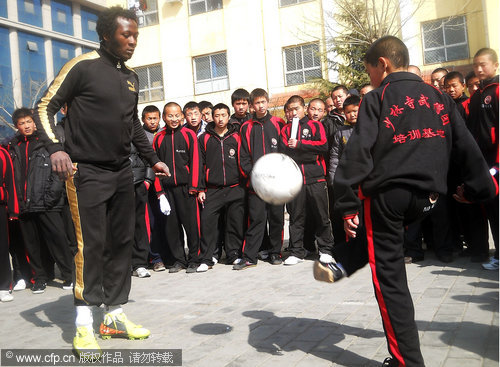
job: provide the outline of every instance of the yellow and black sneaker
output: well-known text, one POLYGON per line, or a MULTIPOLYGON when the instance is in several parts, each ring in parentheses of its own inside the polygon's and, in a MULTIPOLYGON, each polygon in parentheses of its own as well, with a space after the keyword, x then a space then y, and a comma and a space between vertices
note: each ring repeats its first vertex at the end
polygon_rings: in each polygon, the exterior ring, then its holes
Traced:
POLYGON ((85 326, 77 327, 76 334, 73 340, 73 348, 77 355, 82 358, 92 361, 98 360, 102 354, 101 350, 96 340, 93 330, 89 330, 89 328, 85 326))
POLYGON ((109 313, 105 315, 104 322, 101 323, 100 328, 100 334, 102 339, 108 339, 112 337, 120 337, 127 338, 131 340, 138 339, 145 339, 150 335, 150 331, 142 327, 142 325, 137 325, 127 319, 126 315, 123 312, 117 315, 113 315, 109 313))

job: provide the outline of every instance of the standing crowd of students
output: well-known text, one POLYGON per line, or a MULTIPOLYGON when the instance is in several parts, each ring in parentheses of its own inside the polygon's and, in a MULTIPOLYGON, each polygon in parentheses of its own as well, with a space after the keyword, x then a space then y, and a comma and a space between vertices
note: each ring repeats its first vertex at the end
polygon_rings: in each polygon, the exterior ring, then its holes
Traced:
MULTIPOLYGON (((296 265, 311 253, 317 251, 321 263, 332 263, 333 241, 345 241, 342 216, 334 210, 335 195, 333 188, 336 170, 357 119, 357 114, 361 99, 374 88, 367 84, 358 91, 339 85, 333 89, 329 99, 312 98, 306 106, 303 97, 292 95, 284 106, 286 121, 268 112, 269 97, 265 90, 258 88, 249 93, 244 88, 233 92, 231 103, 234 113, 225 103, 189 102, 182 107, 174 102, 167 103, 161 111, 151 104, 142 110, 143 128, 159 159, 170 167, 171 177, 157 177, 133 145, 130 158, 135 188, 135 241, 132 262, 133 275, 143 278, 150 276, 150 270, 174 273, 186 269, 187 273, 205 272, 219 262, 225 251, 225 261, 236 271, 256 266, 259 258, 275 264, 296 265), (293 158, 301 169, 304 179, 303 189, 294 200, 286 205, 290 220, 289 256, 282 260, 284 206, 267 204, 253 192, 250 178, 253 164, 262 156, 272 152, 281 152, 293 158), (299 121, 298 136, 291 136, 291 122, 296 117, 299 121), (165 124, 160 129, 160 118, 165 124)), ((12 287, 10 278, 3 276, 0 288, 2 302, 11 299, 10 289, 19 290, 30 287, 33 293, 43 293, 48 282, 54 278, 54 262, 59 266, 63 289, 72 289, 72 257, 76 253, 77 242, 69 213, 64 184, 52 170, 48 152, 39 141, 31 109, 20 108, 11 116, 18 132, 1 151, 2 177, 1 187, 2 219, 1 260, 7 265, 9 248, 14 269, 12 287)), ((435 249, 438 260, 450 263, 454 250, 472 256, 472 261, 488 260, 488 220, 496 248, 498 244, 498 198, 484 204, 461 204, 451 198, 460 168, 452 164, 449 174, 449 194, 441 199, 429 217, 407 227, 405 239, 405 261, 409 264, 423 259, 422 239, 435 249)), ((438 68, 431 74, 432 85, 453 97, 494 175, 498 178, 498 93, 497 56, 492 49, 481 49, 474 58, 474 70, 464 78, 459 72, 438 68)), ((483 268, 493 270, 498 268, 498 250, 483 268)), ((408 70, 420 75, 418 67, 410 66, 408 70)))

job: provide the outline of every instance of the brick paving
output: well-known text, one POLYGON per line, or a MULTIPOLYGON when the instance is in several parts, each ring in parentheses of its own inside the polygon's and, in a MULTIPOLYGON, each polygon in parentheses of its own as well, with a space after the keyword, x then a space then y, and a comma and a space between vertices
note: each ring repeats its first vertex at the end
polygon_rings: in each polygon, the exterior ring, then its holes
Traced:
MULTIPOLYGON (((151 278, 134 278, 130 299, 125 310, 130 319, 152 330, 152 337, 142 341, 117 340, 98 340, 102 349, 137 349, 160 348, 183 349, 182 366, 274 366, 315 366, 379 366, 388 355, 378 309, 374 298, 369 267, 365 267, 349 278, 334 284, 319 283, 312 278, 312 259, 294 266, 274 266, 260 261, 257 267, 238 272, 220 263, 206 273, 187 274, 153 273, 151 278)), ((428 253, 425 261, 407 266, 408 279, 414 302, 424 358, 428 367, 499 366, 499 332, 498 328, 499 280, 498 272, 482 270, 480 265, 462 257, 445 266, 428 253)), ((34 295, 28 290, 16 292, 14 302, 0 304, 2 332, 0 336, 1 349, 14 348, 70 349, 74 331, 74 311, 71 292, 63 290, 58 283, 52 282, 44 294, 34 295)), ((102 309, 95 309, 94 316, 96 331, 102 316, 102 309)))

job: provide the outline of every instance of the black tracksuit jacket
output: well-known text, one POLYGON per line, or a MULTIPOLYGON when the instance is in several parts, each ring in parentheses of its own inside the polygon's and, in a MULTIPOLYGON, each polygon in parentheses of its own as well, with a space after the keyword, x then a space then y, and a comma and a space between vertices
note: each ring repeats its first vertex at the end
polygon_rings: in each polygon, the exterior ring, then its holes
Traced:
POLYGON ((499 77, 498 75, 491 79, 481 81, 479 89, 475 91, 468 101, 463 104, 465 108, 467 116, 467 126, 476 140, 490 168, 494 166, 498 167, 499 159, 499 141, 499 133, 498 129, 499 125, 499 77))
POLYGON ((254 117, 243 124, 240 130, 241 141, 241 146, 239 154, 242 173, 245 178, 249 178, 254 164, 262 156, 269 153, 278 152, 281 130, 284 125, 284 120, 278 117, 272 116, 268 111, 267 115, 260 119, 254 117))
POLYGON ((227 124, 228 130, 224 136, 220 137, 214 130, 215 124, 211 121, 207 126, 206 131, 199 137, 199 141, 201 156, 201 165, 204 166, 203 174, 201 178, 201 189, 212 188, 216 188, 239 185, 240 181, 240 169, 238 155, 241 143, 237 125, 227 124))
POLYGON ((31 135, 26 137, 22 135, 18 134, 9 142, 9 152, 11 156, 14 169, 14 173, 19 205, 20 214, 39 212, 44 212, 48 210, 53 210, 57 211, 61 210, 64 204, 64 182, 53 172, 49 155, 43 144, 39 140, 37 130, 31 135))
POLYGON ((297 137, 297 147, 294 149, 288 147, 288 141, 290 137, 292 125, 291 122, 283 127, 281 133, 281 151, 292 158, 300 167, 303 177, 303 183, 308 184, 326 181, 326 167, 323 155, 327 152, 328 146, 327 136, 322 122, 311 120, 306 116, 299 120, 299 125, 297 137))
POLYGON ((158 195, 162 194, 164 187, 178 186, 187 185, 190 193, 197 193, 200 189, 200 177, 201 173, 200 156, 198 140, 194 131, 184 126, 179 127, 173 131, 167 126, 156 134, 153 141, 153 148, 162 161, 166 163, 170 170, 171 176, 155 180, 155 188, 158 195))
POLYGON ((19 208, 17 196, 17 192, 14 178, 14 174, 13 165, 8 151, 1 147, 0 148, 0 205, 4 206, 6 207, 10 217, 17 217, 19 213, 19 208))
POLYGON ((460 163, 462 181, 465 185, 465 193, 467 198, 473 201, 486 200, 493 197, 498 189, 488 170, 481 153, 459 113, 455 103, 450 97, 424 82, 416 75, 406 72, 396 72, 388 75, 379 87, 365 96, 360 105, 357 123, 345 149, 336 173, 334 191, 338 194, 335 209, 340 211, 346 219, 358 214, 361 203, 356 190, 360 186, 364 196, 371 196, 388 187, 401 186, 423 191, 443 193, 447 193, 447 173, 451 157, 460 163))
POLYGON ((69 61, 51 84, 38 104, 34 118, 41 138, 49 154, 64 150, 68 153, 73 162, 92 164, 101 168, 116 171, 129 164, 130 145, 131 141, 152 167, 159 161, 147 139, 137 114, 137 108, 139 85, 137 74, 102 48, 99 50, 84 54, 69 61), (64 148, 56 133, 54 122, 54 116, 65 103, 69 103, 64 127, 65 137, 64 148))

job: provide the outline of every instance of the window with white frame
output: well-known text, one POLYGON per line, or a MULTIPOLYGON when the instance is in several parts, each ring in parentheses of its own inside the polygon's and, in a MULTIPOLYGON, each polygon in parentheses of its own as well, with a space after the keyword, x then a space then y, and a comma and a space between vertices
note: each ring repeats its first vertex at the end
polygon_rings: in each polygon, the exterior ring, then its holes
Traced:
POLYGON ((308 2, 312 0, 280 0, 280 7, 289 6, 287 5, 292 5, 304 2, 308 2))
POLYGON ((148 26, 155 25, 159 23, 158 12, 158 7, 157 0, 128 0, 128 5, 129 9, 135 11, 138 19, 138 23, 139 27, 143 27, 148 26))
POLYGON ((214 92, 229 89, 228 69, 226 52, 197 57, 193 58, 193 65, 195 77, 195 94, 200 94, 214 92))
POLYGON ((312 80, 322 77, 321 63, 321 59, 319 55, 319 44, 315 43, 316 44, 308 44, 295 47, 286 48, 283 50, 285 65, 285 77, 287 86, 292 85, 302 84, 312 80))
POLYGON ((189 0, 189 11, 190 15, 194 15, 211 11, 219 9, 222 9, 223 5, 222 0, 189 0))
POLYGON ((424 64, 430 64, 456 60, 465 59, 469 58, 469 49, 467 35, 466 16, 457 16, 455 17, 450 17, 428 22, 422 24, 422 34, 424 53, 424 64))
POLYGON ((163 100, 164 98, 164 88, 163 81, 162 68, 161 64, 147 66, 134 68, 139 78, 139 103, 149 102, 163 100))

